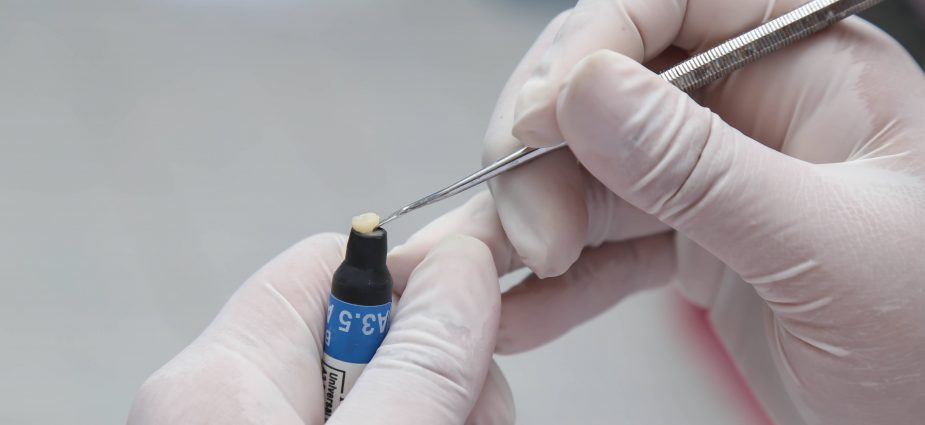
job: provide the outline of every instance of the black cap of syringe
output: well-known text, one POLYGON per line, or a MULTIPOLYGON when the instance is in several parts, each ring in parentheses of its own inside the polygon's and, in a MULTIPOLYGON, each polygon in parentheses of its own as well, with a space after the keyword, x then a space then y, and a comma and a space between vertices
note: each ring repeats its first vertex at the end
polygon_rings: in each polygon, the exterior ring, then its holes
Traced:
POLYGON ((332 281, 332 294, 342 301, 359 305, 380 305, 391 301, 392 285, 391 276, 386 266, 386 259, 388 247, 386 230, 378 228, 368 233, 360 233, 351 229, 347 244, 344 261, 335 272, 332 281))

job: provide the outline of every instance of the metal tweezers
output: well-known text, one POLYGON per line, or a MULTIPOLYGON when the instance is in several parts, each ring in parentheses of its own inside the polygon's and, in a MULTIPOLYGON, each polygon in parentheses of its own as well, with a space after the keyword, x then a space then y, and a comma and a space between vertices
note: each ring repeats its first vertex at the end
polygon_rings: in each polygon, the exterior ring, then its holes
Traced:
MULTIPOLYGON (((662 78, 683 91, 689 93, 726 76, 745 65, 821 30, 845 18, 870 8, 884 0, 814 0, 794 10, 690 58, 660 74, 662 78)), ((443 189, 426 196, 402 207, 380 221, 381 226, 409 212, 456 195, 492 178, 546 154, 567 147, 566 141, 554 146, 542 148, 523 147, 443 189)))

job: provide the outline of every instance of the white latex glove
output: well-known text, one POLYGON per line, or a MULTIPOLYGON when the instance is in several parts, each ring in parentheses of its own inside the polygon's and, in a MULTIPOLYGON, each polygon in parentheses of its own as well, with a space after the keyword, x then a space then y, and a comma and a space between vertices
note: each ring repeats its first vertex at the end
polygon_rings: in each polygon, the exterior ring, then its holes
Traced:
MULTIPOLYGON (((128 422, 132 424, 323 424, 323 406, 321 374, 321 345, 332 274, 343 259, 346 237, 327 233, 304 240, 266 265, 240 288, 201 336, 146 381, 135 398, 128 422)), ((512 399, 506 382, 491 359, 499 316, 500 301, 497 277, 489 254, 483 243, 471 238, 457 237, 442 242, 415 266, 413 274, 394 279, 397 292, 402 292, 390 330, 372 361, 327 424, 408 424, 513 423, 512 399)))
POLYGON ((708 309, 717 333, 761 403, 779 424, 921 424, 925 415, 925 139, 925 80, 920 69, 894 41, 861 19, 849 19, 810 39, 766 58, 695 94, 702 106, 638 63, 659 69, 798 6, 800 1, 740 0, 601 0, 579 2, 575 10, 556 19, 529 51, 503 91, 486 136, 487 160, 498 158, 524 144, 535 147, 568 141, 570 150, 555 153, 492 181, 494 201, 483 195, 425 228, 394 254, 397 263, 414 264, 441 235, 463 232, 488 242, 501 274, 525 264, 536 273, 505 295, 497 350, 518 352, 549 341, 639 289, 676 282, 691 300, 708 309))

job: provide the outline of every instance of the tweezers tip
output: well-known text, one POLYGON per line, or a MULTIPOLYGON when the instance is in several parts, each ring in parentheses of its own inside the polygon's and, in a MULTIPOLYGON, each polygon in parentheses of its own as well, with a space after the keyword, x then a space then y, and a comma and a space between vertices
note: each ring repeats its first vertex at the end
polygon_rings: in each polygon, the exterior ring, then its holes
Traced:
POLYGON ((387 217, 384 219, 380 220, 378 227, 384 226, 387 223, 394 220, 395 219, 400 215, 400 210, 392 213, 387 217))

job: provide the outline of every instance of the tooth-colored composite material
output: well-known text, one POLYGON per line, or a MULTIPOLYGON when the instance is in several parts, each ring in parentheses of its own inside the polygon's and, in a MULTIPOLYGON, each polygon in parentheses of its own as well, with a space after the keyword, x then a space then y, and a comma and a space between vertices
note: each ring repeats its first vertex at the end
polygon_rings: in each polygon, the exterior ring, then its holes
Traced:
POLYGON ((380 217, 374 213, 365 213, 352 218, 352 229, 359 233, 369 233, 376 229, 380 222, 380 217))

